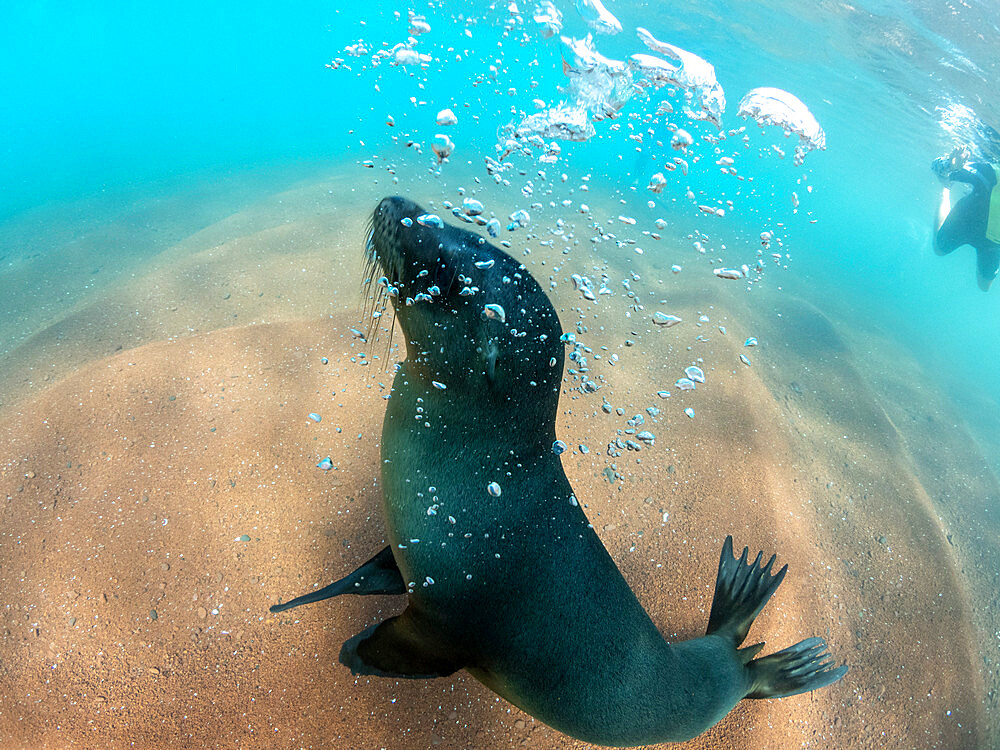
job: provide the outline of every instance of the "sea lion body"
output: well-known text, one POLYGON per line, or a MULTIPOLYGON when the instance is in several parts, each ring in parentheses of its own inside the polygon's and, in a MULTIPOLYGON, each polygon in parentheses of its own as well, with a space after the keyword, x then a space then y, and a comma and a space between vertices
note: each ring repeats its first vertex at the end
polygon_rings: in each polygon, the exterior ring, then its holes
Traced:
POLYGON ((707 643, 684 649, 667 644, 634 595, 573 497, 559 458, 553 453, 554 427, 539 435, 499 410, 456 408, 453 386, 441 391, 403 365, 396 375, 382 433, 383 508, 390 545, 403 578, 410 586, 410 608, 428 613, 444 649, 460 650, 466 670, 501 696, 554 728, 596 744, 632 745, 694 737, 722 718, 746 692, 745 671, 733 645, 707 643), (486 489, 492 480, 501 485, 501 495, 493 498, 486 489), (421 420, 414 419, 417 398, 422 398, 421 420), (661 731, 665 717, 671 717, 672 731, 661 731), (687 669, 677 668, 687 650, 687 669))
POLYGON ((403 198, 389 198, 375 210, 369 248, 406 339, 407 357, 395 375, 382 432, 382 488, 388 547, 348 577, 322 590, 271 609, 275 611, 340 593, 408 593, 407 611, 346 641, 339 658, 357 674, 414 677, 444 676, 462 668, 507 700, 563 733, 595 744, 625 746, 690 739, 716 723, 743 697, 772 697, 810 690, 841 678, 847 667, 832 669, 815 638, 763 659, 753 659, 763 644, 739 649, 750 624, 782 579, 784 568, 772 577, 773 556, 766 566, 733 557, 730 538, 724 548, 707 636, 675 644, 667 643, 634 595, 588 521, 552 448, 563 361, 561 330, 555 310, 532 276, 511 257, 465 229, 422 226, 422 208, 403 198))

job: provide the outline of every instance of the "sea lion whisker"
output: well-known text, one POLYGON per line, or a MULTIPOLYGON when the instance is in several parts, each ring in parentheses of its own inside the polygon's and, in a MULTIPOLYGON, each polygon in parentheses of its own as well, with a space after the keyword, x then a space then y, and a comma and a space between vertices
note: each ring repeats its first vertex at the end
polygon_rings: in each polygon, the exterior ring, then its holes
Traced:
POLYGON ((392 343, 395 327, 395 322, 396 314, 394 307, 389 323, 389 334, 383 360, 383 371, 387 371, 392 347, 392 343))

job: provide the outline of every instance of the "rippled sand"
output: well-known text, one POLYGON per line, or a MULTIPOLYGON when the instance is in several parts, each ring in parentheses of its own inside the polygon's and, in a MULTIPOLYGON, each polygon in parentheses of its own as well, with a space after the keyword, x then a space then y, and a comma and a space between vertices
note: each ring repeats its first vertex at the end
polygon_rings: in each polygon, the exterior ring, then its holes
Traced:
MULTIPOLYGON (((342 640, 403 608, 403 598, 342 598, 271 616, 267 606, 344 575, 384 545, 376 480, 382 411, 391 376, 378 365, 362 366, 349 327, 357 323, 362 225, 377 196, 400 189, 358 182, 351 175, 303 183, 259 201, 164 249, 69 305, 55 305, 0 363, 5 387, 0 415, 0 613, 0 744, 6 747, 251 747, 583 747, 517 711, 467 676, 414 682, 354 677, 335 661, 342 640), (325 474, 314 465, 329 454, 337 468, 325 474)), ((551 272, 559 282, 553 296, 566 330, 587 326, 580 339, 606 356, 590 364, 602 390, 585 397, 567 376, 557 430, 570 447, 563 464, 598 533, 652 617, 668 638, 690 638, 704 631, 721 541, 731 532, 738 545, 775 552, 791 570, 749 636, 776 650, 813 634, 823 635, 852 671, 832 688, 779 701, 747 701, 689 748, 985 747, 992 736, 996 646, 980 634, 995 632, 998 482, 934 379, 880 332, 849 329, 800 292, 766 285, 747 294, 741 284, 717 280, 666 239, 640 257, 583 245, 567 258, 538 249, 525 261, 544 286, 551 272), (628 268, 646 309, 628 318, 622 295, 584 302, 565 279, 596 267, 610 275, 616 293, 628 268), (656 445, 609 460, 605 448, 635 413, 643 413, 656 445), (708 381, 694 392, 678 393, 672 384, 698 356, 708 381), (680 315, 685 323, 663 330, 649 323, 654 308, 680 315), (602 396, 624 414, 603 413, 602 396)))

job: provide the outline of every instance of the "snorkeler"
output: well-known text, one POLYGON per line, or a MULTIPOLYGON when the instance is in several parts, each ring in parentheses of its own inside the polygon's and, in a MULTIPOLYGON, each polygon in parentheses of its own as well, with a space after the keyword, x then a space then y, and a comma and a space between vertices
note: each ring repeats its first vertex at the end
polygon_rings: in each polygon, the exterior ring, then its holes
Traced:
POLYGON ((1000 268, 1000 187, 997 182, 1000 177, 1000 165, 993 165, 983 162, 968 162, 969 152, 965 147, 956 147, 948 157, 939 157, 932 162, 932 169, 945 185, 937 217, 934 250, 939 255, 947 255, 965 243, 977 250, 977 282, 982 291, 988 291, 1000 268), (949 185, 953 181, 963 182, 971 186, 971 192, 960 199, 952 206, 949 185))

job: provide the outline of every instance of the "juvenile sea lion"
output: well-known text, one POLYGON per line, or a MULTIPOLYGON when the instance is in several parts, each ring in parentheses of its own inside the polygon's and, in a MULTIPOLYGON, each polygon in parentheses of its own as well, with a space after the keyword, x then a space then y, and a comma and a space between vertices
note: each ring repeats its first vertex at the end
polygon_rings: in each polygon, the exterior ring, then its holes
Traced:
POLYGON ((561 732, 597 745, 630 746, 693 738, 723 718, 741 699, 788 696, 826 686, 845 675, 847 666, 835 667, 822 638, 810 638, 769 656, 756 658, 764 643, 741 648, 752 622, 785 577, 787 565, 772 575, 774 560, 734 558, 731 536, 724 541, 706 636, 668 644, 643 609, 589 523, 552 448, 563 363, 560 323, 552 304, 523 265, 472 232, 422 219, 425 210, 407 199, 385 198, 374 211, 367 248, 369 267, 383 274, 380 289, 392 304, 405 338, 407 357, 396 372, 384 422, 381 447, 383 503, 389 545, 350 575, 320 590, 271 608, 272 613, 340 594, 408 594, 406 612, 366 629, 343 643, 339 660, 356 674, 417 678, 445 677, 462 668, 510 702, 561 732))

